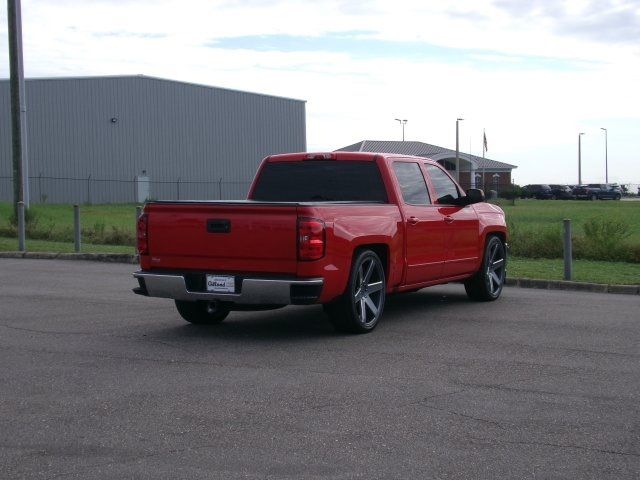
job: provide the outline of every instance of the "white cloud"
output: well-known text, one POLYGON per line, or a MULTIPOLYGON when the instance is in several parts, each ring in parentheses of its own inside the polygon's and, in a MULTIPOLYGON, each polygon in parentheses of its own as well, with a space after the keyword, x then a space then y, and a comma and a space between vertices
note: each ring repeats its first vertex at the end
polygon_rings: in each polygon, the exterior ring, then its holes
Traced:
MULTIPOLYGON (((333 149, 364 139, 395 139, 401 135, 394 117, 408 118, 407 138, 454 147, 455 118, 461 115, 466 119, 461 125, 461 148, 479 154, 482 128, 487 128, 491 158, 520 165, 514 176, 519 182, 550 181, 550 170, 558 181, 576 181, 576 134, 585 128, 584 147, 585 179, 600 180, 602 150, 599 126, 608 126, 612 176, 618 180, 640 183, 639 135, 632 134, 640 128, 640 97, 636 91, 640 80, 640 64, 638 46, 597 34, 597 25, 586 33, 578 28, 591 3, 569 4, 550 11, 558 2, 531 2, 532 9, 518 10, 524 2, 480 2, 467 0, 452 2, 326 1, 317 2, 256 0, 248 1, 65 1, 25 0, 23 6, 26 74, 30 76, 144 74, 304 99, 308 101, 308 146, 313 149, 333 149), (359 36, 397 42, 424 42, 426 52, 434 46, 443 47, 438 55, 378 57, 374 53, 364 56, 345 51, 281 51, 227 50, 210 47, 215 39, 261 35, 324 36, 332 32, 366 31, 359 36), (571 27, 573 34, 561 30, 563 26, 571 27)), ((6 12, 0 14, 0 75, 8 76, 6 12)), ((611 22, 627 2, 614 2, 607 6, 611 22)), ((633 32, 635 18, 631 18, 626 30, 633 32)))

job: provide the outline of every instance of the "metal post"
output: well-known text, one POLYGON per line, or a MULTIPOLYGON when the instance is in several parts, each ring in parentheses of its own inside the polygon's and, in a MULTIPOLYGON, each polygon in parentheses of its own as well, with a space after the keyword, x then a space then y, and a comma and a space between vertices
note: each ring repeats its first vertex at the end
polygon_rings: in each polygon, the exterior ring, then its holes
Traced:
POLYGON ((461 118, 457 118, 456 121, 456 147, 455 168, 455 178, 458 183, 459 181, 459 172, 460 168, 459 155, 459 122, 465 120, 461 118))
POLYGON ((578 184, 580 185, 582 184, 581 173, 581 136, 584 135, 584 132, 580 132, 578 138, 578 184))
POLYGON ((601 130, 603 130, 605 134, 605 183, 609 184, 608 179, 608 132, 606 128, 601 127, 601 130))
POLYGON ((24 202, 20 201, 17 204, 17 209, 18 231, 18 249, 21 253, 26 251, 25 239, 26 235, 25 228, 25 206, 24 202))
POLYGON ((21 0, 8 0, 7 5, 9 40, 10 74, 11 117, 13 168, 14 202, 22 201, 27 209, 30 205, 29 188, 26 112, 25 91, 22 44, 21 0))
POLYGON ((81 249, 81 235, 80 212, 80 208, 76 203, 73 207, 74 217, 74 252, 79 253, 81 249))
POLYGON ((571 219, 564 219, 563 222, 564 234, 563 238, 564 272, 564 280, 572 280, 572 242, 571 223, 571 219))
POLYGON ((222 200, 222 177, 220 177, 218 184, 219 196, 219 200, 222 200))

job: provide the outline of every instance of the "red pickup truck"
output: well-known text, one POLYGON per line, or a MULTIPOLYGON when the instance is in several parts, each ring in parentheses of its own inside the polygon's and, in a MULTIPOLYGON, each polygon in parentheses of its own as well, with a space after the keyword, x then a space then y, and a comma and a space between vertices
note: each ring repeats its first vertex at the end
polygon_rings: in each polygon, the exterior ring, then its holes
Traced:
POLYGON ((503 210, 485 202, 482 190, 472 189, 464 192, 440 165, 426 158, 374 153, 335 152, 331 153, 303 153, 269 156, 262 161, 245 201, 148 201, 137 223, 137 245, 142 269, 134 274, 140 285, 133 291, 144 296, 174 298, 179 314, 190 323, 207 324, 222 322, 232 310, 258 310, 294 304, 322 304, 337 330, 364 333, 373 330, 382 316, 386 295, 416 290, 436 284, 461 281, 471 299, 487 301, 499 298, 505 280, 507 231, 503 210))

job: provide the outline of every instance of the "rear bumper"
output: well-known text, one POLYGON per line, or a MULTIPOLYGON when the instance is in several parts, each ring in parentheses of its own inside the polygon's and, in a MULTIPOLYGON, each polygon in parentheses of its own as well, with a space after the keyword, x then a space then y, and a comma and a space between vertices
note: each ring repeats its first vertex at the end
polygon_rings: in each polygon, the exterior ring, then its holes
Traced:
POLYGON ((311 304, 316 303, 322 292, 324 282, 323 278, 301 279, 242 278, 237 293, 223 293, 189 290, 184 275, 138 271, 132 275, 138 279, 140 286, 133 291, 141 295, 181 300, 194 301, 198 300, 211 301, 215 300, 243 305, 276 305, 299 304, 311 304))

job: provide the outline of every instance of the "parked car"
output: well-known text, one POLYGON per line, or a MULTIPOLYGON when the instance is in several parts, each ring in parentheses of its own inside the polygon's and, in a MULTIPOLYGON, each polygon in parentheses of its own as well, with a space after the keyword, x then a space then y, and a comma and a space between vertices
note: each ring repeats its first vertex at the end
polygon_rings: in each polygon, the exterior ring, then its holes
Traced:
POLYGON ((621 190, 619 186, 610 184, 589 184, 577 187, 573 190, 573 194, 579 199, 599 200, 607 199, 620 200, 622 196, 621 190))
POLYGON ((134 274, 140 285, 133 291, 141 295, 174 299, 179 314, 190 323, 207 324, 219 323, 233 310, 255 310, 282 307, 289 304, 322 304, 337 330, 361 333, 372 331, 382 316, 387 294, 413 291, 436 284, 463 282, 469 298, 484 301, 497 300, 505 282, 507 229, 502 209, 484 202, 483 190, 470 189, 465 193, 440 165, 425 158, 373 153, 336 152, 314 154, 287 154, 268 157, 261 163, 246 201, 153 201, 146 204, 137 224, 137 245, 142 269, 134 274))
POLYGON ((550 186, 552 194, 552 199, 575 199, 575 195, 573 194, 573 190, 567 185, 552 184, 550 186))
POLYGON ((524 198, 549 199, 553 198, 553 194, 550 186, 546 184, 531 184, 523 187, 521 196, 524 198))

